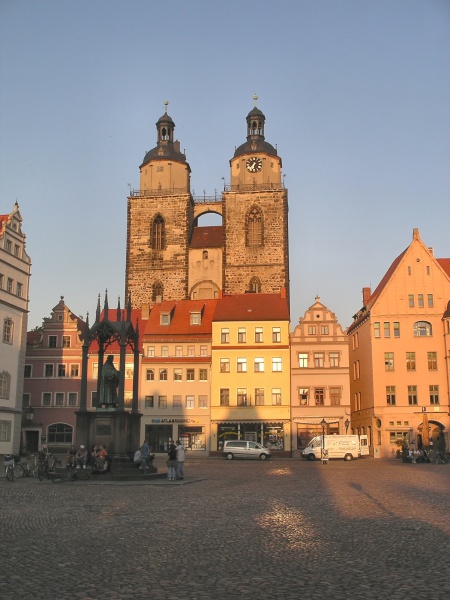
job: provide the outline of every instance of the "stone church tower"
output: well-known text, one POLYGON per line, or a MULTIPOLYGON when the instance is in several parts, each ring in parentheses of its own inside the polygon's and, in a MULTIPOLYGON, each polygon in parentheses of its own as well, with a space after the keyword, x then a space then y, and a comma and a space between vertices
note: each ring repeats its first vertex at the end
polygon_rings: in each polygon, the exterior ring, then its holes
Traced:
POLYGON ((131 294, 133 308, 149 307, 162 300, 197 299, 218 297, 221 291, 226 294, 257 293, 276 293, 285 288, 289 299, 288 240, 288 211, 287 192, 282 185, 281 162, 276 149, 264 139, 265 116, 256 106, 255 96, 255 106, 247 116, 247 141, 237 148, 230 162, 231 172, 230 180, 221 196, 194 198, 190 192, 190 167, 174 136, 175 123, 167 113, 167 102, 165 113, 157 122, 157 146, 146 154, 140 168, 140 189, 132 191, 128 200, 126 276, 126 297, 131 294), (222 226, 198 227, 198 218, 207 213, 215 213, 222 216, 222 226))

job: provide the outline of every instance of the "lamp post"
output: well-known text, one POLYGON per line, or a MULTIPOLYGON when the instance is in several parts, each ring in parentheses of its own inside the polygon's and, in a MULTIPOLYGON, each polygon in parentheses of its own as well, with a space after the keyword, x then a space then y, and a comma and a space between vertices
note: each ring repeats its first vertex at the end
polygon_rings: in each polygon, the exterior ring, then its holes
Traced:
POLYGON ((347 418, 344 423, 345 428, 346 430, 346 434, 348 434, 348 430, 350 423, 349 419, 347 418))
POLYGON ((322 463, 325 464, 328 460, 328 452, 324 450, 326 449, 324 448, 325 442, 325 428, 327 425, 326 419, 322 419, 321 423, 320 421, 320 425, 322 428, 322 463))

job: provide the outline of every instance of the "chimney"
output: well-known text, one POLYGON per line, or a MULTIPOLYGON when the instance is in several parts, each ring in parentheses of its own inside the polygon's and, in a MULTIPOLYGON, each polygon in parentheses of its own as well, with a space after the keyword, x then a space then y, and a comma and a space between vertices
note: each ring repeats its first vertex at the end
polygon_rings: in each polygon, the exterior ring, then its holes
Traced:
POLYGON ((149 312, 150 312, 149 308, 149 304, 147 303, 148 304, 143 304, 142 309, 142 320, 148 320, 149 318, 149 312))
POLYGON ((362 289, 363 297, 363 305, 366 306, 367 306, 369 299, 371 295, 371 288, 369 287, 365 287, 362 289))
POLYGON ((286 299, 286 289, 287 288, 283 287, 281 289, 281 297, 282 299, 286 299))

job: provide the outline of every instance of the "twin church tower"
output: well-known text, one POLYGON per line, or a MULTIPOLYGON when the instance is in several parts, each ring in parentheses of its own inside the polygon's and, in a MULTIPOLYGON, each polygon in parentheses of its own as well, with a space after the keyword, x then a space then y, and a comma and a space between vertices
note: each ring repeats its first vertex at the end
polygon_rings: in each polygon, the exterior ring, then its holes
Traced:
POLYGON ((164 115, 157 121, 157 145, 146 154, 140 168, 140 189, 132 191, 128 199, 127 220, 126 297, 131 296, 133 307, 146 309, 163 300, 200 299, 218 298, 220 294, 267 293, 279 293, 284 288, 289 299, 288 208, 287 190, 283 186, 282 163, 275 147, 266 141, 264 136, 265 116, 256 106, 255 96, 255 107, 247 114, 247 140, 235 150, 230 162, 230 183, 225 185, 221 197, 193 197, 190 190, 190 167, 178 141, 174 139, 175 123, 167 112, 167 101, 164 115), (216 213, 222 217, 222 226, 198 226, 199 217, 208 213, 216 213))

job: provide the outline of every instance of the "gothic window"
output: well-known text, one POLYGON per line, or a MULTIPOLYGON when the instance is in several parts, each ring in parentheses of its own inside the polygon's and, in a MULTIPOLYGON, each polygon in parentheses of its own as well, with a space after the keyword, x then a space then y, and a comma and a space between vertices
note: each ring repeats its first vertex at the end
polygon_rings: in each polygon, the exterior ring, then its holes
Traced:
POLYGON ((154 219, 151 228, 151 245, 152 249, 157 250, 164 250, 166 242, 165 237, 165 223, 163 218, 159 213, 154 219))
POLYGON ((257 277, 252 277, 249 283, 249 291, 255 293, 260 293, 261 291, 261 282, 259 278, 257 277))
POLYGON ((253 207, 250 211, 247 217, 247 246, 251 247, 256 246, 262 246, 263 242, 263 219, 261 211, 257 207, 253 207))
POLYGON ((152 289, 152 301, 155 302, 159 296, 162 301, 163 297, 163 286, 161 282, 158 281, 153 284, 152 289))

